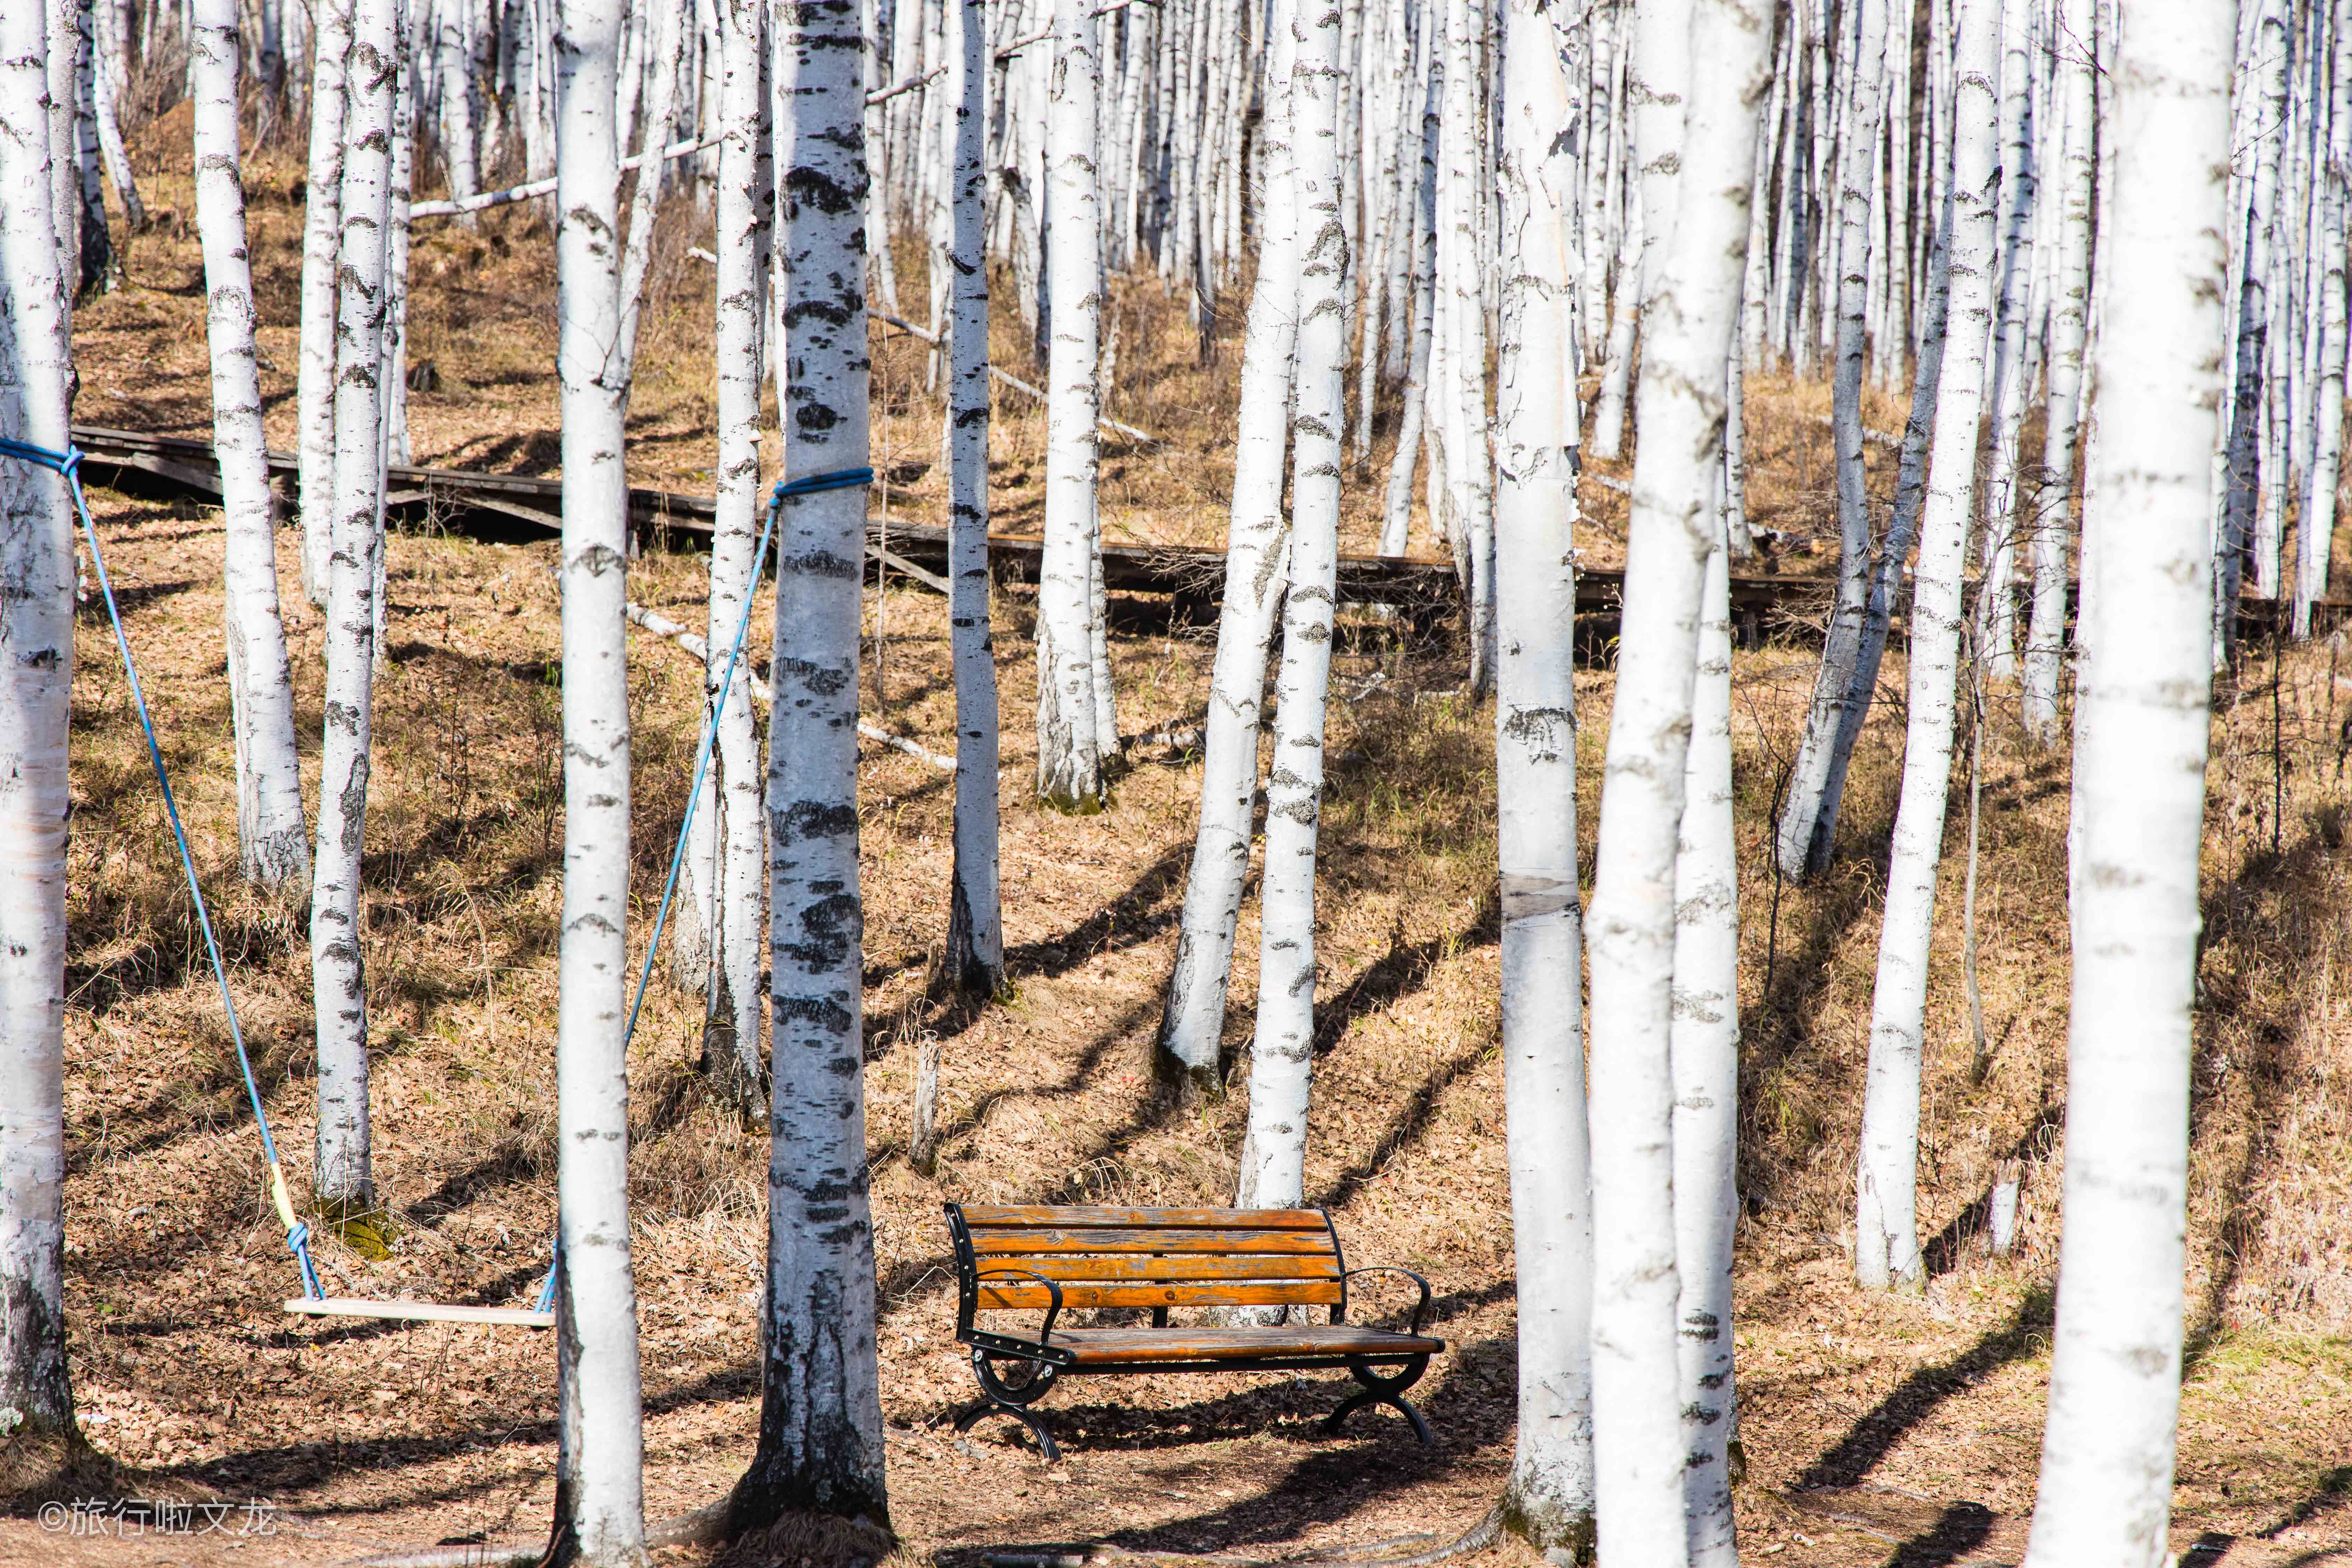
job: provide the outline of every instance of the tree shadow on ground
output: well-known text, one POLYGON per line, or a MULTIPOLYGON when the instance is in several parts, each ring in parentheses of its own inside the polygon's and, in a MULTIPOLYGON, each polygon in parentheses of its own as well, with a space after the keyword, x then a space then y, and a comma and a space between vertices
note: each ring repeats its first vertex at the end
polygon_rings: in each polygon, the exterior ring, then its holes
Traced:
MULTIPOLYGON (((1922 1249, 1926 1273, 1932 1279, 1950 1274, 1959 1268, 1969 1243, 1990 1230, 1993 1188, 1990 1184, 1958 1213, 1922 1249)), ((2027 1131, 2011 1144, 2001 1159, 2023 1163, 2047 1155, 2050 1142, 2063 1131, 2064 1113, 2063 1104, 2044 1103, 2027 1131)))
MULTIPOLYGON (((1419 1446, 1401 1420, 1391 1415, 1360 1430, 1353 1423, 1295 1462, 1263 1493, 1164 1524, 1110 1531, 1104 1540, 1129 1552, 1223 1552, 1293 1540, 1307 1529, 1340 1522, 1390 1493, 1437 1480, 1511 1436, 1512 1401, 1481 1394, 1486 1388, 1513 1388, 1517 1377, 1516 1342, 1506 1334, 1453 1350, 1436 1379, 1410 1395, 1429 1413, 1440 1440, 1434 1448, 1419 1446)), ((1330 1409, 1319 1382, 1246 1392, 1184 1408, 1180 1415, 1195 1429, 1180 1436, 1167 1432, 1179 1413, 1123 1411, 1112 1405, 1072 1407, 1093 1447, 1099 1419, 1108 1446, 1177 1450, 1194 1443, 1246 1437, 1272 1431, 1307 1440, 1321 1436, 1314 1425, 1330 1409)), ((941 1568, 979 1568, 998 1547, 950 1548, 937 1553, 941 1568)))
POLYGON ((1958 1501, 1948 1505, 1932 1528, 1900 1545, 1885 1568, 1947 1568, 1979 1547, 1990 1537, 1996 1517, 1990 1509, 1976 1501, 1958 1501))
POLYGON ((2008 1321, 1959 1355, 1939 1364, 1914 1371, 1851 1426, 1840 1440, 1807 1468, 1795 1484, 1795 1490, 1856 1486, 1919 1425, 1947 1401, 2012 1363, 2033 1354, 2045 1344, 2053 1316, 2053 1299, 2035 1290, 2008 1321))

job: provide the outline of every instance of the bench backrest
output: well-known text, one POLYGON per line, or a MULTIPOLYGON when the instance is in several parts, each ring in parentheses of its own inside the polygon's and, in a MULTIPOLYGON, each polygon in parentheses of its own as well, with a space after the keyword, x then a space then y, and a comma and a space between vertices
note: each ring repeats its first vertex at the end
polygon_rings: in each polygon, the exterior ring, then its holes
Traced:
POLYGON ((1318 1210, 1269 1210, 971 1205, 945 1205, 967 1301, 982 1310, 1045 1309, 1050 1292, 1024 1273, 991 1276, 991 1270, 1018 1268, 1059 1284, 1065 1309, 1111 1307, 1165 1308, 1255 1305, 1339 1305, 1344 1302, 1343 1259, 1328 1215, 1318 1210))

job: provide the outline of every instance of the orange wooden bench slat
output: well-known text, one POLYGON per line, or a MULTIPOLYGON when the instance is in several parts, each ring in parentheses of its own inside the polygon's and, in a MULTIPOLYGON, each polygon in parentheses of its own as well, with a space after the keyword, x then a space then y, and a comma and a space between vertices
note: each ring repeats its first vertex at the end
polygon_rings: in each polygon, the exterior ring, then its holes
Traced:
POLYGON ((1403 1356, 1433 1354, 1444 1349, 1442 1340, 1342 1324, 1258 1328, 1166 1330, 1153 1329, 1076 1329, 1056 1331, 1054 1342, 1072 1352, 1076 1365, 1253 1359, 1286 1356, 1355 1355, 1403 1356))
POLYGON ((1034 1254, 1150 1253, 1334 1255, 1336 1249, 1328 1230, 1313 1233, 1276 1230, 1146 1229, 1144 1228, 973 1230, 970 1240, 976 1255, 1006 1257, 1034 1254))
POLYGON ((1333 1254, 1251 1256, 1188 1253, 1170 1255, 1117 1255, 1111 1256, 1020 1255, 1018 1260, 991 1258, 981 1266, 983 1278, 991 1268, 1018 1268, 1064 1282, 1091 1280, 1131 1280, 1216 1282, 1236 1280, 1337 1280, 1340 1276, 1339 1259, 1333 1254))
POLYGON ((1323 1232, 1328 1228, 1325 1215, 1314 1210, 1249 1210, 1213 1208, 1137 1208, 1081 1205, 964 1205, 961 1210, 965 1222, 973 1231, 1002 1227, 1038 1227, 1060 1229, 1086 1226, 1299 1230, 1323 1232))
MULTIPOLYGON (((1208 1285, 1153 1283, 1149 1282, 1065 1285, 1062 1295, 1065 1310, 1106 1307, 1209 1307, 1251 1305, 1334 1305, 1343 1300, 1341 1287, 1337 1280, 1285 1282, 1244 1282, 1208 1285)), ((1032 1282, 1002 1283, 983 1279, 978 1289, 978 1305, 983 1310, 1042 1310, 1051 1305, 1051 1295, 1043 1285, 1032 1282)))

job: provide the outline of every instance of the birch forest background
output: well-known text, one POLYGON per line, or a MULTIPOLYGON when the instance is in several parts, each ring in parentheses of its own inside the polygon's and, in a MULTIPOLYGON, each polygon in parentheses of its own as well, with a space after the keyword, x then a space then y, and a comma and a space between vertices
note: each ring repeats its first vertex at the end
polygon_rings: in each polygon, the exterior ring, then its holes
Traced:
MULTIPOLYGON (((1432 1563, 2294 1568, 2352 1562, 2352 530, 2339 530, 2352 310, 2352 0, 0 0, 0 1561, 47 1563, 693 1564, 693 1568, 1428 1568, 1432 1563), (1377 1407, 1326 1436, 1342 1369, 1076 1378, 1044 1403, 1062 1458, 1006 1421, 954 1426, 978 1397, 943 1204, 1323 1210, 1355 1263, 1425 1275, 1441 1352, 1413 1393, 1434 1444, 1377 1407)), ((1201 1333, 1287 1333, 1303 1308, 1195 1313, 1201 1333)), ((1368 1277, 1349 1321, 1402 1326, 1411 1286, 1368 1277)))

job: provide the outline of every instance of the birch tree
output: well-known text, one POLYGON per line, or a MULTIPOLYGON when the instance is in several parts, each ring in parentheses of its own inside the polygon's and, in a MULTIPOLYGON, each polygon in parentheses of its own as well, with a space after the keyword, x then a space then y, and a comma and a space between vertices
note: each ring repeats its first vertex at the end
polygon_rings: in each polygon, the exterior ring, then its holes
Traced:
POLYGON ((1475 698, 1484 698, 1491 689, 1495 655, 1492 484, 1486 418, 1486 325, 1480 234, 1485 214, 1482 73, 1475 66, 1474 39, 1483 46, 1486 32, 1486 0, 1447 0, 1443 147, 1446 155, 1440 185, 1440 309, 1444 310, 1446 382, 1437 387, 1444 425, 1446 504, 1452 520, 1457 563, 1467 563, 1461 580, 1467 597, 1470 662, 1467 687, 1475 698))
MULTIPOLYGON (((1442 68, 1431 68, 1420 123, 1418 175, 1415 182, 1411 227, 1409 289, 1411 323, 1407 370, 1400 416, 1398 440, 1388 478, 1381 547, 1382 555, 1400 556, 1407 553, 1412 476, 1422 445, 1432 353, 1436 222, 1435 186, 1442 68)), ((1436 27, 1433 19, 1423 22, 1422 49, 1428 50, 1427 35, 1436 27)), ((1261 266, 1270 238, 1261 241, 1261 266)))
POLYGON ((129 5, 105 0, 97 8, 97 52, 94 107, 100 153, 107 178, 113 183, 125 214, 127 229, 134 234, 144 230, 148 219, 121 129, 120 100, 127 88, 129 55, 125 37, 129 18, 129 5))
POLYGON ((2208 468, 2221 387, 2232 31, 2231 7, 2126 7, 2118 15, 2112 129, 2129 154, 2116 161, 2095 377, 2102 399, 2085 523, 2086 600, 2096 669, 2077 700, 2074 757, 2083 865, 2075 879, 2063 1231, 2049 1408, 2028 1562, 2034 1568, 2146 1568, 2166 1560, 2180 1373, 2189 1097, 2209 692, 2208 468))
POLYGON ((1856 695, 1853 679, 1864 634, 1873 559, 1864 451, 1862 385, 1866 349, 1864 316, 1871 255, 1871 216, 1886 24, 1886 0, 1856 0, 1856 52, 1848 79, 1847 121, 1837 196, 1837 332, 1832 414, 1840 533, 1840 570, 1831 622, 1776 833, 1775 853, 1783 875, 1801 879, 1826 868, 1836 816, 1826 808, 1832 763, 1844 710, 1856 695))
POLYGON ((1097 26, 1087 0, 1055 0, 1055 59, 1047 122, 1047 174, 1054 234, 1047 258, 1053 307, 1049 325, 1046 502, 1037 614, 1037 795, 1057 809, 1088 815, 1108 804, 1107 759, 1117 749, 1117 732, 1100 733, 1101 694, 1095 636, 1099 520, 1097 509, 1099 328, 1102 284, 1096 156, 1100 75, 1097 26))
POLYGON ((1964 562, 1976 495, 1977 454, 1990 338, 1997 309, 1998 225, 1999 0, 1956 0, 1954 216, 1948 262, 1950 297, 1932 458, 1912 601, 1906 748, 1876 970, 1857 1184, 1855 1247, 1856 1280, 1867 1289, 1916 1289, 1923 1280, 1916 1216, 1918 1112, 1928 955, 1950 768, 1964 562))
POLYGON ((768 786, 772 988, 772 1087, 768 1269, 762 1312, 762 1403, 757 1451, 732 1500, 735 1529, 763 1527, 788 1507, 887 1520, 862 1058, 862 921, 856 804, 856 708, 869 429, 864 222, 867 195, 857 6, 847 0, 818 0, 778 12, 772 100, 780 229, 778 383, 790 480, 814 491, 785 500, 780 522, 768 786))
POLYGON ((353 0, 319 0, 310 92, 310 115, 301 272, 298 390, 298 483, 303 528, 302 582, 306 596, 319 608, 329 610, 336 511, 339 289, 347 71, 350 64, 353 0))
POLYGON ((1501 155, 1503 328, 1497 374, 1496 572, 1498 647, 1496 727, 1500 889, 1502 1039, 1516 1276, 1519 1282, 1517 1437, 1503 1508, 1510 1526, 1538 1549, 1590 1553, 1593 1529, 1591 1344, 1592 1243, 1580 980, 1581 913, 1577 863, 1573 530, 1576 522, 1573 213, 1576 172, 1554 129, 1570 111, 1562 38, 1553 16, 1535 0, 1509 0, 1504 10, 1501 155))
POLYGON ((2272 241, 2285 133, 2289 49, 2284 0, 2251 0, 2258 7, 2249 74, 2252 76, 2254 163, 2243 209, 2233 398, 2228 432, 2226 493, 2215 542, 2213 656, 2223 661, 2235 637, 2236 609, 2244 561, 2254 538, 2256 510, 2261 500, 2257 455, 2263 442, 2263 390, 2271 304, 2272 241))
MULTIPOLYGON (((1250 303, 1241 374, 1233 491, 1221 613, 1205 718, 1199 820, 1173 962, 1155 1053, 1158 1076, 1197 1092, 1221 1085, 1221 1042, 1234 933, 1250 859, 1261 710, 1272 624, 1286 576, 1289 528, 1281 508, 1297 335, 1297 303, 1300 266, 1290 189, 1287 92, 1277 67, 1263 125, 1266 163, 1258 268, 1250 303)), ((1276 41, 1289 35, 1289 0, 1275 0, 1268 27, 1276 41)))
POLYGON ((299 886, 310 874, 289 664, 278 595, 274 503, 268 475, 255 333, 257 317, 252 292, 238 142, 239 38, 235 0, 194 0, 190 22, 197 215, 207 284, 207 331, 214 405, 214 447, 221 480, 225 524, 226 637, 236 768, 240 863, 245 877, 269 888, 299 886))
POLYGON ((1997 268, 1994 372, 1987 393, 1993 426, 1983 499, 1983 581, 1977 602, 1978 643, 1987 678, 2006 683, 2017 678, 2014 592, 2019 434, 2030 376, 2026 337, 2032 245, 2030 222, 2038 176, 2032 159, 2032 17, 2041 8, 2021 0, 2004 0, 2000 26, 2000 152, 1997 167, 2001 187, 2000 244, 1997 268))
POLYGON ((399 0, 356 0, 348 58, 346 128, 352 141, 341 158, 333 434, 332 551, 329 560, 325 702, 310 927, 319 1107, 313 1173, 317 1197, 331 1215, 363 1211, 374 1204, 370 1157, 368 1033, 362 941, 362 878, 381 582, 384 315, 388 305, 386 237, 391 208, 391 127, 399 48, 399 0))
POLYGON ((1706 565, 1683 809, 1677 837, 1670 1060, 1673 1086, 1672 1136, 1680 1398, 1685 1459, 1686 1542, 1692 1568, 1738 1568, 1729 1443, 1734 1428, 1733 1246, 1738 1213, 1737 1141, 1738 1115, 1738 910, 1732 773, 1728 532, 1722 521, 1706 565))
POLYGON ((2068 547, 2073 534, 2071 497, 2084 399, 2083 362, 2088 330, 2094 155, 2093 27, 2091 0, 2061 0, 2056 68, 2063 121, 2056 289, 2051 313, 2044 455, 2030 542, 2032 574, 2032 598, 2022 668, 2021 714, 2025 734, 2037 744, 2047 745, 2057 740, 2059 691, 2068 590, 2068 547))
POLYGON ((957 710, 954 853, 947 965, 962 987, 995 995, 1005 992, 999 868, 999 704, 992 637, 988 545, 989 324, 984 159, 986 32, 984 0, 947 0, 946 106, 953 125, 946 167, 951 241, 945 259, 950 274, 950 373, 947 452, 950 493, 950 637, 957 710))
MULTIPOLYGON (((75 564, 71 503, 62 476, 20 458, 0 456, 0 593, 9 608, 0 618, 0 750, 11 762, 0 786, 0 1405, 22 1417, 25 1436, 75 1440, 63 1295, 66 1150, 63 1091, 68 776, 75 564)), ((62 454, 69 444, 70 303, 54 229, 44 65, 49 45, 43 6, 0 6, 0 436, 62 454)))
POLYGON ((1339 104, 1344 92, 1339 0, 1307 0, 1288 18, 1294 55, 1287 74, 1292 163, 1289 199, 1298 224, 1297 385, 1292 416, 1293 511, 1274 744, 1268 766, 1265 870, 1262 878, 1260 962, 1244 1154, 1236 1202, 1242 1207, 1291 1207, 1302 1203, 1308 1095, 1315 1043, 1315 885, 1328 689, 1336 587, 1347 351, 1345 312, 1349 258, 1340 211, 1339 104))
POLYGON ((716 715, 712 773, 688 854, 695 915, 674 950, 689 972, 708 978, 703 1066, 721 1095, 750 1118, 765 1109, 760 1056, 765 861, 764 773, 755 726, 749 660, 737 660, 732 684, 719 690, 748 595, 753 593, 762 566, 756 556, 761 497, 760 426, 766 289, 762 240, 768 212, 758 191, 754 138, 761 89, 760 0, 721 0, 723 68, 717 228, 715 354, 719 451, 710 573, 706 679, 716 715))
POLYGON ((2321 362, 2315 372, 2318 381, 2315 452, 2300 516, 2291 629, 2298 638, 2311 635, 2311 603, 2326 594, 2337 515, 2347 352, 2352 353, 2352 321, 2347 321, 2347 239, 2348 208, 2352 204, 2352 5, 2334 0, 2332 14, 2334 39, 2325 189, 2324 238, 2318 258, 2321 362))
POLYGON ((1644 27, 1636 47, 1679 48, 1679 58, 1641 61, 1644 81, 1679 77, 1686 103, 1678 155, 1678 200, 1654 284, 1646 283, 1648 325, 1636 412, 1641 432, 1632 497, 1618 679, 1606 759, 1591 928, 1591 1107, 1595 1273, 1592 1340, 1597 1515, 1601 1552, 1611 1563, 1686 1563, 1688 1516, 1677 1349, 1680 1286, 1675 1240, 1671 1056, 1677 861, 1707 560, 1722 546, 1714 479, 1720 466, 1725 367, 1738 324, 1758 112, 1769 89, 1772 10, 1763 0, 1694 0, 1687 34, 1664 39, 1644 27))
POLYGON ((604 1566, 646 1562, 642 1487, 643 1444, 637 1329, 628 1208, 627 941, 631 757, 625 635, 627 507, 618 239, 618 150, 611 108, 624 24, 621 0, 561 0, 556 34, 558 369, 562 397, 564 836, 557 1053, 559 1246, 559 1497, 553 1559, 604 1566))
POLYGON ((44 7, 47 13, 47 41, 43 57, 47 77, 44 104, 49 154, 47 164, 54 237, 61 254, 61 275, 69 292, 77 299, 87 288, 83 268, 83 213, 77 141, 77 70, 79 50, 79 0, 28 0, 44 7))

